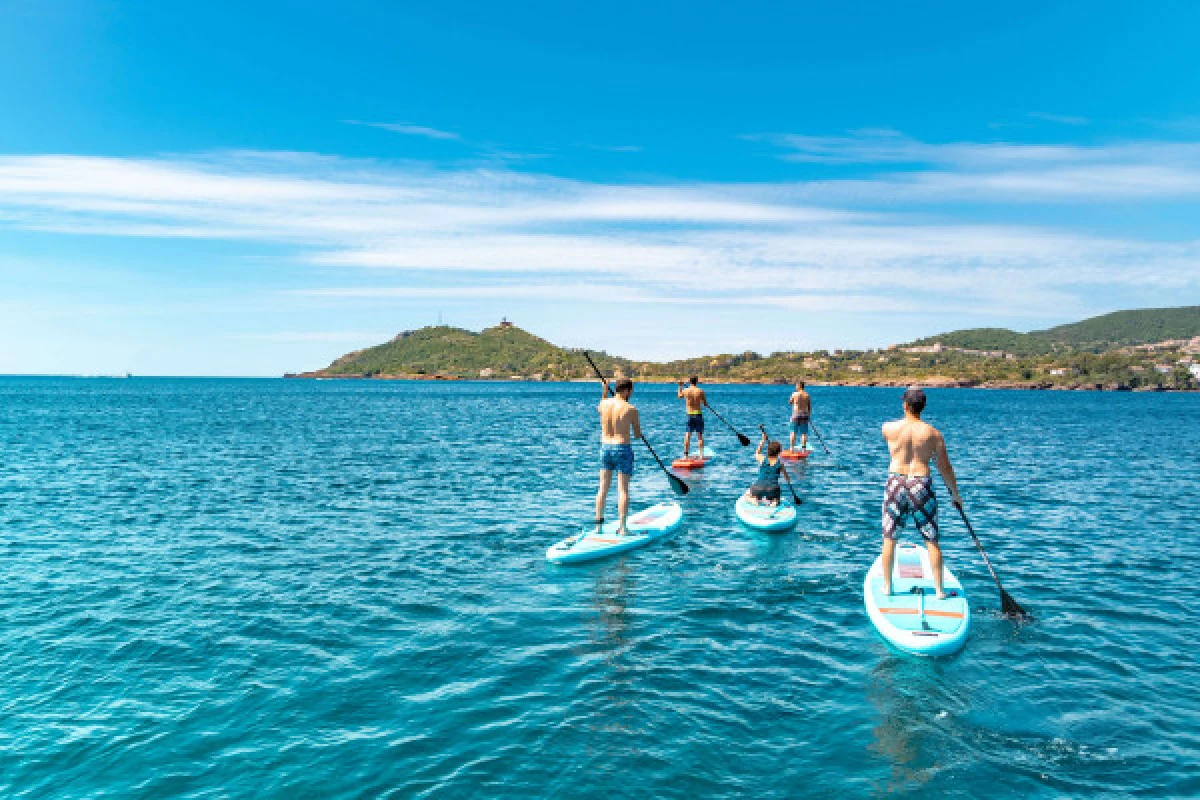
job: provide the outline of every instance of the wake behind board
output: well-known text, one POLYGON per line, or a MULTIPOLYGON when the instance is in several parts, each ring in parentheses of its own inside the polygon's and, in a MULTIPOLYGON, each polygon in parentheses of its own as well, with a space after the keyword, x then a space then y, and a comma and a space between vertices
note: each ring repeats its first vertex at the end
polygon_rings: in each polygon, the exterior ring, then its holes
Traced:
POLYGON ((751 502, 743 495, 735 502, 735 513, 741 522, 751 528, 767 532, 783 532, 793 529, 797 522, 797 512, 795 506, 782 504, 773 506, 756 504, 751 502))
POLYGON ((551 546, 546 552, 547 560, 559 564, 577 563, 601 558, 641 547, 677 531, 682 525, 682 509, 678 503, 668 502, 655 505, 629 516, 627 523, 629 535, 617 536, 619 522, 615 520, 604 524, 600 533, 596 534, 594 525, 587 527, 582 534, 569 537, 551 546))
POLYGON ((937 600, 927 549, 909 543, 897 545, 893 576, 893 590, 890 596, 883 595, 882 556, 878 557, 864 579, 864 602, 871 621, 881 636, 896 648, 912 654, 932 656, 948 655, 964 647, 970 629, 970 609, 962 585, 949 569, 943 567, 946 600, 937 600))

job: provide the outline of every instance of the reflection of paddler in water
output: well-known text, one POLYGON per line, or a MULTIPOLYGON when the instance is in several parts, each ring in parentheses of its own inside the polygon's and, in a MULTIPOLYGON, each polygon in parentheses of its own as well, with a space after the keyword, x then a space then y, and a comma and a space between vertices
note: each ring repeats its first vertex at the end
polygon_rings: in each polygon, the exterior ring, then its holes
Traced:
MULTIPOLYGON (((631 713, 634 708, 635 670, 622 659, 629 646, 631 591, 631 576, 629 563, 623 560, 616 562, 597 576, 594 598, 591 605, 595 615, 589 615, 593 626, 592 644, 587 651, 601 657, 611 672, 605 676, 599 689, 598 706, 595 710, 595 720, 587 726, 595 733, 611 732, 624 735, 641 731, 640 720, 631 713)), ((589 744, 598 746, 598 751, 611 755, 614 747, 610 741, 589 739, 589 744)))
POLYGON ((601 466, 595 512, 596 532, 601 534, 608 492, 610 488, 613 472, 617 472, 619 527, 617 535, 628 535, 626 524, 629 508, 629 486, 634 467, 634 455, 631 444, 631 434, 641 438, 640 417, 637 409, 629 402, 633 389, 633 382, 623 377, 615 383, 615 396, 607 397, 607 386, 603 388, 605 395, 598 407, 601 420, 602 436, 601 466))
POLYGON ((905 418, 884 424, 882 431, 891 456, 882 512, 883 548, 883 590, 885 595, 891 595, 896 536, 908 517, 912 516, 929 552, 937 598, 946 598, 943 586, 943 558, 938 542, 937 502, 928 463, 935 459, 956 507, 961 508, 961 500, 942 434, 919 418, 926 404, 925 392, 913 386, 903 394, 905 418))
POLYGON ((692 434, 696 432, 698 439, 698 454, 701 459, 704 455, 704 424, 703 409, 707 403, 704 390, 698 388, 698 375, 692 375, 689 379, 690 384, 686 389, 683 381, 678 382, 677 397, 684 399, 686 408, 686 429, 684 441, 684 459, 688 458, 692 434))
POLYGON ((891 776, 887 784, 874 794, 891 794, 925 784, 941 769, 932 755, 924 752, 926 742, 938 742, 944 737, 936 718, 951 698, 942 697, 944 690, 937 662, 888 656, 872 670, 867 690, 867 698, 880 715, 879 723, 872 728, 873 740, 868 749, 887 760, 891 766, 891 776))
POLYGON ((797 381, 795 390, 788 400, 791 408, 790 425, 791 431, 789 449, 796 450, 796 437, 799 432, 801 439, 801 450, 806 450, 807 440, 811 415, 811 397, 806 390, 804 381, 797 381))

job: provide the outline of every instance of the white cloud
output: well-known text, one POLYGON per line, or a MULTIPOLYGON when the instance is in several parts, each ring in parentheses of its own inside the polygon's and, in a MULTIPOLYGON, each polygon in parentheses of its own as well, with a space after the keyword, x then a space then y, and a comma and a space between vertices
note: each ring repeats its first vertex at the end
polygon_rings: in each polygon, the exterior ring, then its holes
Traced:
POLYGON ((418 136, 432 139, 461 141, 462 137, 456 133, 441 130, 430 127, 405 123, 368 122, 353 120, 345 120, 347 124, 371 127, 401 134, 418 136))
POLYGON ((1030 224, 984 225, 910 214, 903 202, 945 198, 1094 198, 1098 193, 1129 201, 1197 192, 1200 180, 1200 145, 1144 143, 1101 149, 1004 145, 925 145, 890 131, 875 130, 804 147, 830 155, 899 159, 905 151, 950 167, 858 180, 776 184, 600 184, 500 169, 447 170, 291 153, 236 153, 187 158, 132 159, 61 156, 0 156, 0 220, 10 227, 92 235, 243 240, 288 247, 302 263, 384 272, 412 287, 324 288, 308 296, 336 301, 419 297, 421 292, 448 292, 457 297, 518 297, 575 302, 617 297, 631 303, 727 303, 875 313, 886 310, 966 310, 993 314, 1062 315, 1087 307, 1088 293, 1122 287, 1184 295, 1200 288, 1200 245, 1102 237, 1030 224), (849 210, 832 205, 849 202, 901 210, 849 210), (438 287, 469 275, 470 288, 438 287), (1036 169, 1010 169, 1006 165, 1028 163, 1036 169))
POLYGON ((1074 115, 1068 115, 1043 112, 1029 112, 1027 116, 1034 119, 1066 125, 1073 126, 1085 126, 1090 124, 1090 120, 1086 117, 1074 115))

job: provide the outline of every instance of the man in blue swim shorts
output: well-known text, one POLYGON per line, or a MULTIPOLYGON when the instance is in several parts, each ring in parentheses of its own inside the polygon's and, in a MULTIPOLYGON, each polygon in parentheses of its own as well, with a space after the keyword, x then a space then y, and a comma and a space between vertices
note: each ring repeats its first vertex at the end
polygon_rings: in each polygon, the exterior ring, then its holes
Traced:
POLYGON ((882 430, 891 457, 882 510, 884 594, 891 594, 896 536, 908 517, 912 516, 929 552, 937 597, 944 600, 943 575, 943 559, 938 542, 937 503, 929 467, 930 460, 935 459, 956 507, 962 508, 954 472, 950 463, 942 434, 919 418, 926 404, 926 395, 920 388, 908 388, 903 397, 905 418, 884 424, 882 430))
POLYGON ((685 389, 683 381, 679 381, 677 396, 685 401, 687 415, 683 457, 687 460, 689 456, 691 437, 694 432, 698 436, 699 458, 704 458, 704 424, 703 409, 706 404, 705 392, 698 387, 698 375, 692 375, 689 379, 690 385, 685 389))
POLYGON ((638 410, 629 402, 633 389, 633 383, 628 379, 621 379, 615 383, 615 396, 603 398, 598 407, 601 419, 602 432, 601 463, 599 487, 596 500, 595 518, 598 533, 603 525, 605 508, 613 473, 617 473, 618 489, 619 535, 628 535, 626 524, 629 507, 629 485, 634 469, 634 455, 631 444, 631 436, 642 437, 638 410))
POLYGON ((790 440, 789 449, 795 450, 796 444, 796 436, 800 434, 801 440, 800 450, 805 450, 807 446, 807 440, 809 429, 809 423, 811 415, 811 398, 805 387, 805 381, 797 381, 795 390, 788 400, 791 408, 790 427, 790 440))

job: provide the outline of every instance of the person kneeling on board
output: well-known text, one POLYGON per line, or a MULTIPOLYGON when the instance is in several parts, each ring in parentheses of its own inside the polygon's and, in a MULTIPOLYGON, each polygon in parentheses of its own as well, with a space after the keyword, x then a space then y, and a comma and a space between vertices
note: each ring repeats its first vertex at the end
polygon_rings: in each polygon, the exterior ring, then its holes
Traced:
POLYGON ((925 392, 919 388, 911 387, 903 394, 904 418, 883 424, 882 432, 890 453, 889 472, 885 486, 882 514, 883 545, 882 549, 884 594, 891 595, 896 536, 909 516, 913 518, 929 552, 936 592, 939 599, 946 598, 943 585, 943 559, 938 542, 939 534, 937 518, 938 508, 928 461, 935 459, 956 507, 961 508, 961 500, 942 434, 920 418, 926 404, 925 392))
POLYGON ((689 379, 690 386, 684 389, 684 381, 679 381, 678 386, 677 397, 685 400, 686 412, 686 429, 684 443, 684 459, 688 458, 692 433, 697 433, 700 459, 704 457, 704 424, 703 409, 706 404, 705 392, 698 387, 698 375, 692 375, 689 379))
POLYGON ((745 493, 746 499, 755 504, 779 505, 781 498, 780 476, 787 473, 779 454, 782 450, 781 442, 769 440, 764 432, 755 453, 755 457, 760 467, 756 480, 745 493), (766 454, 762 452, 766 444, 766 454))
POLYGON ((601 422, 602 444, 600 478, 595 510, 596 532, 601 533, 608 492, 611 485, 613 471, 617 473, 619 525, 618 535, 628 535, 626 524, 629 507, 629 485, 634 469, 634 455, 631 443, 631 430, 633 436, 642 437, 639 412, 629 401, 633 390, 633 382, 628 379, 619 379, 615 385, 615 396, 605 397, 598 406, 601 422))

